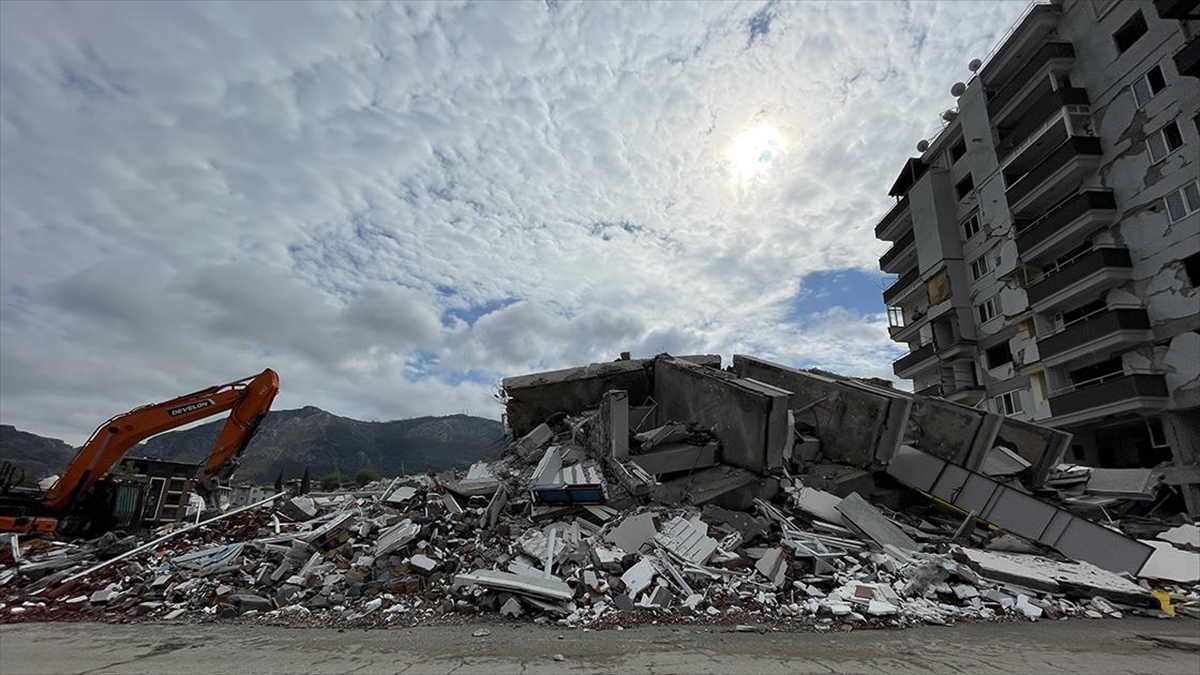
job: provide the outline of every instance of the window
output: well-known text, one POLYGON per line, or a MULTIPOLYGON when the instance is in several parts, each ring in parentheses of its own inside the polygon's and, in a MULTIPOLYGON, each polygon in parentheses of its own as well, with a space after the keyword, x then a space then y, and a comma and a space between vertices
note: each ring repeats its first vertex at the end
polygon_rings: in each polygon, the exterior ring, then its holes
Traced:
POLYGON ((997 296, 993 296, 981 304, 976 306, 978 316, 981 323, 985 323, 996 317, 999 313, 998 301, 997 296))
POLYGON ((1196 288, 1200 287, 1200 253, 1196 253, 1184 258, 1183 263, 1191 287, 1196 288))
POLYGON ((1008 342, 1005 341, 985 351, 985 356, 989 370, 994 369, 1013 362, 1013 356, 1008 342))
POLYGON ((966 151, 965 140, 961 139, 951 147, 949 153, 950 151, 951 162, 954 163, 963 157, 966 151))
POLYGON ((1141 11, 1140 10, 1133 15, 1114 33, 1113 38, 1118 53, 1123 53, 1139 40, 1147 31, 1147 25, 1141 11))
POLYGON ((1194 181, 1169 194, 1165 197, 1170 223, 1178 222, 1187 216, 1200 210, 1200 181, 1194 181))
POLYGON ((970 263, 970 267, 972 276, 972 280, 977 281, 991 271, 997 266, 999 260, 987 254, 983 254, 970 263))
POLYGON ((1155 95, 1163 90, 1166 86, 1164 77, 1160 66, 1156 65, 1148 72, 1132 84, 1132 89, 1136 104, 1139 108, 1145 106, 1155 95))
POLYGON ((1183 140, 1176 121, 1171 121, 1161 129, 1150 134, 1147 139, 1147 143, 1152 162, 1158 162, 1163 160, 1172 152, 1182 146, 1183 140))
POLYGON ((973 177, 969 172, 955 187, 957 196, 959 200, 964 199, 967 195, 972 193, 974 189, 973 177))
POLYGON ((1023 412, 1023 407, 1022 400, 1019 389, 1018 391, 1007 392, 993 398, 996 413, 1009 416, 1023 412))
POLYGON ((973 236, 979 232, 980 228, 978 213, 974 213, 962 223, 962 227, 964 235, 964 240, 970 240, 973 236))

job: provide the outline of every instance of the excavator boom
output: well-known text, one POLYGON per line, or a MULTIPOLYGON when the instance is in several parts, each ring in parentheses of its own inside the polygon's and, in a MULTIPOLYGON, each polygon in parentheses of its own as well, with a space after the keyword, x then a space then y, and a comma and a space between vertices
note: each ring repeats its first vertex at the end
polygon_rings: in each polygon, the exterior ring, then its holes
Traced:
POLYGON ((279 387, 278 375, 272 370, 267 369, 258 375, 215 386, 160 403, 139 407, 115 417, 98 427, 68 465, 62 476, 45 494, 45 505, 54 512, 66 512, 83 495, 107 474, 135 445, 152 436, 232 409, 212 452, 201 469, 199 478, 201 485, 209 485, 213 478, 229 476, 235 461, 249 442, 259 423, 269 410, 279 387))

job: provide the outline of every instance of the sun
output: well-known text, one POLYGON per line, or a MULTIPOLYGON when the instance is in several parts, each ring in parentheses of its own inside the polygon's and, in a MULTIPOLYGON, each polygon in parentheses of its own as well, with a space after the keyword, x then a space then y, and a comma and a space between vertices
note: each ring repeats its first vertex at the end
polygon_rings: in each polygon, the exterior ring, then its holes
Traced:
POLYGON ((745 130, 735 137, 730 147, 730 158, 735 179, 741 183, 766 177, 784 149, 781 136, 775 128, 768 126, 756 126, 745 130))

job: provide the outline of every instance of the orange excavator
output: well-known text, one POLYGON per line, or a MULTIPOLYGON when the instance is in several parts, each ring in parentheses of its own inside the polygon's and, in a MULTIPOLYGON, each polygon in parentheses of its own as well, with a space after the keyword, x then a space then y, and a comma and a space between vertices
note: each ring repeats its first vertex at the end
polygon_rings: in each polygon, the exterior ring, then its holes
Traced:
POLYGON ((0 532, 51 532, 62 529, 61 524, 65 518, 85 523, 91 520, 88 513, 80 512, 97 506, 91 497, 97 486, 134 446, 152 436, 226 411, 231 411, 208 458, 198 470, 196 485, 202 494, 211 493, 218 479, 228 479, 236 469, 240 457, 267 413, 279 389, 278 375, 270 368, 257 375, 215 386, 163 402, 139 407, 114 417, 97 428, 68 465, 59 480, 45 493, 15 488, 0 490, 0 532))

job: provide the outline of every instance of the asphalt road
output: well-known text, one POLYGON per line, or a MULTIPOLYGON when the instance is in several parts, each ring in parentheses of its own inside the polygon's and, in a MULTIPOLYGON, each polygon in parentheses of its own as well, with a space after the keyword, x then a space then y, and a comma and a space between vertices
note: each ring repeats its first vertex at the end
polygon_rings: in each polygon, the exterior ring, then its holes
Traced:
POLYGON ((160 624, 113 625, 80 623, 0 625, 0 674, 33 673, 169 673, 214 675, 224 673, 488 673, 559 673, 621 672, 642 673, 904 673, 927 672, 1000 673, 1182 673, 1196 675, 1200 669, 1200 621, 1189 619, 1163 620, 1123 619, 968 625, 838 633, 738 633, 726 628, 671 626, 602 631, 562 630, 525 624, 378 630, 294 629, 261 626, 160 624), (1173 648, 1147 640, 1143 636, 1166 636, 1183 648, 1173 648), (483 627, 491 634, 475 638, 472 633, 483 627))

